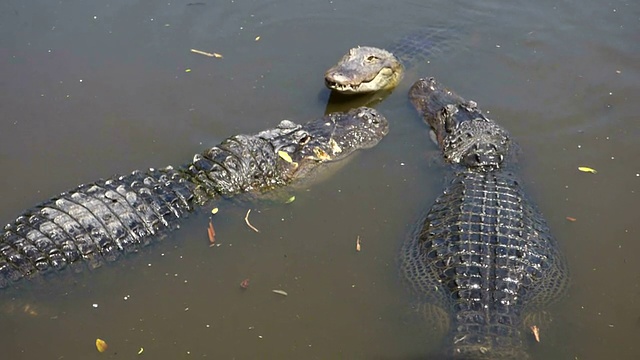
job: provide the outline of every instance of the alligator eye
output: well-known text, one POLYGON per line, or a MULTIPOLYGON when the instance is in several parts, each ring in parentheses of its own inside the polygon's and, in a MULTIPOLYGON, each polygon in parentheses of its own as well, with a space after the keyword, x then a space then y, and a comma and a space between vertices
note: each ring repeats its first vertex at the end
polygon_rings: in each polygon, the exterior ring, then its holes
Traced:
POLYGON ((305 134, 299 141, 299 145, 302 146, 306 144, 312 140, 311 136, 307 134, 305 134))
POLYGON ((445 115, 444 113, 445 119, 444 123, 445 131, 448 133, 452 133, 455 128, 455 123, 452 117, 448 116, 445 109, 445 115))

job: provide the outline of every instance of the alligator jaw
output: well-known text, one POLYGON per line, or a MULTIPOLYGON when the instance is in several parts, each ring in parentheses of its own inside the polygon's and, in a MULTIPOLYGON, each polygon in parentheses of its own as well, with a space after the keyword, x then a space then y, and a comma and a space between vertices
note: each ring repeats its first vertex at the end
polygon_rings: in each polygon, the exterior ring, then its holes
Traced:
POLYGON ((325 85, 330 89, 345 94, 364 94, 395 87, 400 80, 399 75, 395 73, 393 69, 385 67, 378 71, 372 79, 368 80, 362 80, 345 77, 342 73, 328 73, 325 77, 325 85))

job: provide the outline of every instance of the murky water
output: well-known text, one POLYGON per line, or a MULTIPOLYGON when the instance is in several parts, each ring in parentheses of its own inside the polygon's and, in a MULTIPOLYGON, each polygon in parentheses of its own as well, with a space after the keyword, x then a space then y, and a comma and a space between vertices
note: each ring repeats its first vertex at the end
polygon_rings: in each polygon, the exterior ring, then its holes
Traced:
POLYGON ((477 103, 514 134, 522 146, 521 174, 528 191, 542 209, 570 262, 573 285, 568 295, 553 310, 553 327, 544 330, 539 345, 528 339, 532 354, 539 359, 636 359, 640 357, 640 253, 638 209, 640 187, 638 97, 640 86, 640 5, 630 1, 430 1, 324 1, 305 4, 295 1, 206 1, 199 2, 113 1, 5 1, 0 6, 0 156, 1 222, 9 222, 24 209, 76 185, 121 172, 187 162, 193 154, 233 134, 263 130, 286 118, 303 121, 323 114, 329 94, 323 87, 322 75, 349 47, 360 44, 383 46, 421 26, 433 24, 457 27, 464 34, 454 52, 436 57, 410 71, 402 85, 378 107, 391 121, 391 134, 377 147, 362 153, 323 182, 292 191, 297 200, 289 205, 267 202, 224 203, 214 219, 219 247, 207 246, 208 208, 188 219, 181 229, 163 242, 107 268, 75 276, 70 283, 43 284, 0 294, 0 345, 4 357, 15 359, 49 359, 134 358, 138 352, 152 359, 201 358, 230 359, 403 359, 424 357, 438 349, 440 340, 409 311, 410 298, 398 282, 395 255, 417 219, 441 191, 443 170, 432 160, 435 149, 404 94, 416 77, 431 75, 477 103), (100 355, 93 346, 96 338, 106 339, 110 349, 100 355), (191 48, 223 54, 220 60, 190 53, 191 48), (251 232, 242 219, 251 207, 251 222, 261 233, 251 232), (578 172, 578 165, 598 169, 597 175, 578 172), (250 287, 243 291, 238 284, 249 277, 250 287), (355 252, 356 237, 362 240, 362 252, 355 252), (272 293, 273 288, 287 291, 287 297, 272 293))

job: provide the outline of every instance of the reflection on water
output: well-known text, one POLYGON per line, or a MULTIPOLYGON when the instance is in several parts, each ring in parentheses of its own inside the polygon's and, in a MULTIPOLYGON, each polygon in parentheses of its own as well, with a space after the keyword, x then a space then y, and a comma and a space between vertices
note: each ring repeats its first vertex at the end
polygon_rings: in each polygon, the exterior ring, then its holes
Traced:
MULTIPOLYGON (((470 29, 457 54, 441 54, 411 69, 400 86, 375 106, 391 120, 391 132, 378 147, 363 152, 325 182, 293 191, 297 199, 291 204, 251 201, 217 204, 222 211, 213 218, 218 246, 210 249, 206 231, 210 208, 194 215, 162 243, 104 269, 0 294, 2 333, 0 343, 7 357, 18 359, 51 358, 134 357, 139 352, 154 358, 344 358, 387 359, 418 358, 438 351, 440 336, 411 312, 411 299, 398 281, 396 255, 400 243, 443 188, 442 169, 430 156, 434 151, 426 127, 409 106, 405 94, 414 78, 433 76, 477 102, 516 137, 522 146, 521 174, 528 192, 542 209, 570 262, 573 284, 569 294, 554 310, 553 327, 542 331, 540 344, 527 340, 535 358, 636 359, 640 354, 635 342, 640 314, 637 270, 638 228, 635 209, 638 201, 638 106, 633 97, 640 83, 637 4, 629 2, 450 2, 382 1, 373 5, 364 1, 303 3, 290 1, 174 3, 114 1, 104 3, 9 0, 0 5, 0 113, 5 121, 0 136, 3 200, 0 221, 11 221, 20 211, 80 183, 135 169, 185 163, 195 153, 235 133, 250 133, 276 125, 282 118, 304 121, 324 114, 330 94, 323 86, 322 73, 352 46, 390 43, 424 24, 444 24, 470 29), (105 339, 110 347, 103 355, 95 350, 95 338, 105 339), (223 54, 221 59, 190 53, 191 48, 223 54), (261 233, 250 231, 243 218, 251 207, 251 222, 261 233), (579 173, 577 166, 597 168, 598 174, 579 173), (240 282, 249 277, 250 287, 242 290, 240 282), (361 252, 355 252, 356 238, 361 238, 361 252), (286 290, 286 298, 271 290, 286 290)), ((336 109, 352 105, 331 103, 336 109)))

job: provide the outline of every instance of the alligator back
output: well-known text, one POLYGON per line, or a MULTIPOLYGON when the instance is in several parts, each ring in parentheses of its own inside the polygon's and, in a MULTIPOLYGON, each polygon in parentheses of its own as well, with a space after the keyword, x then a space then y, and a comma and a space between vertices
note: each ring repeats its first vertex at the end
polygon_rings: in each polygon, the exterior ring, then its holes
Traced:
POLYGON ((526 198, 514 174, 503 170, 483 173, 460 169, 451 183, 429 211, 419 233, 404 244, 402 252, 402 271, 414 290, 424 301, 444 307, 451 314, 453 354, 479 359, 484 354, 491 358, 525 358, 522 347, 523 316, 547 305, 563 291, 566 285, 566 271, 563 260, 542 216, 526 198))

